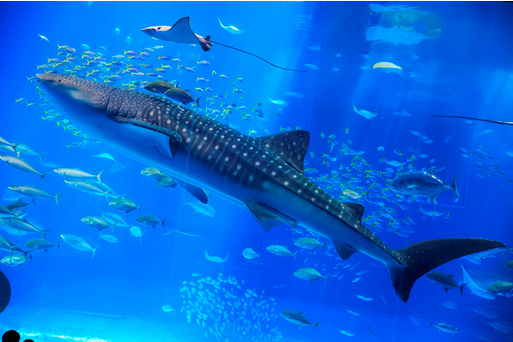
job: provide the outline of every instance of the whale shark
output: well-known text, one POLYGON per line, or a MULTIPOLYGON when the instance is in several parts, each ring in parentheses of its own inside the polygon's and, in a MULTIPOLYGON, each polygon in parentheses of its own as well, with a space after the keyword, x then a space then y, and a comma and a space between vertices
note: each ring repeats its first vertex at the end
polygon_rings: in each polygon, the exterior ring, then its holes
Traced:
POLYGON ((228 126, 197 113, 190 109, 153 94, 119 88, 106 84, 71 76, 54 73, 37 74, 37 79, 45 96, 51 100, 58 110, 91 136, 135 159, 158 168, 168 176, 207 190, 246 209, 266 232, 273 227, 284 224, 294 228, 298 226, 304 227, 329 239, 335 247, 340 257, 345 260, 355 253, 360 252, 383 263, 387 267, 396 293, 404 303, 408 300, 412 286, 418 278, 435 268, 451 260, 470 254, 504 246, 501 242, 476 238, 458 238, 427 240, 394 251, 360 222, 365 211, 363 205, 352 203, 341 203, 303 174, 303 164, 310 140, 309 131, 299 130, 260 137, 247 136, 228 126))

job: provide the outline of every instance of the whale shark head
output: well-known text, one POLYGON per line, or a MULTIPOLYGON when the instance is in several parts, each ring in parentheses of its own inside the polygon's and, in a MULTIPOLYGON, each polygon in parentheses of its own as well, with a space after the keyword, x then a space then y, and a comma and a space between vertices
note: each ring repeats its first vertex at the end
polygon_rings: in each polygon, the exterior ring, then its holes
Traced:
POLYGON ((91 81, 76 77, 58 74, 48 73, 43 74, 37 74, 37 81, 39 82, 44 93, 59 109, 71 114, 74 120, 83 121, 85 115, 105 115, 109 99, 110 92, 114 89, 112 86, 91 81))

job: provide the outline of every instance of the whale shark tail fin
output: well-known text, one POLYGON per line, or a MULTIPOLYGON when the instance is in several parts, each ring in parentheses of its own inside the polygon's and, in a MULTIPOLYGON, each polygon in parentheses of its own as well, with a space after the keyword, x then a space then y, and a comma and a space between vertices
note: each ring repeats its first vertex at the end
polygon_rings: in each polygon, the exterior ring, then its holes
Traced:
POLYGON ((393 251, 395 255, 405 267, 390 266, 389 271, 390 275, 396 294, 400 297, 402 301, 407 302, 411 289, 418 278, 439 266, 451 260, 471 254, 497 248, 506 247, 501 242, 483 239, 463 238, 456 238, 452 239, 443 239, 429 240, 413 244, 405 248, 393 251))

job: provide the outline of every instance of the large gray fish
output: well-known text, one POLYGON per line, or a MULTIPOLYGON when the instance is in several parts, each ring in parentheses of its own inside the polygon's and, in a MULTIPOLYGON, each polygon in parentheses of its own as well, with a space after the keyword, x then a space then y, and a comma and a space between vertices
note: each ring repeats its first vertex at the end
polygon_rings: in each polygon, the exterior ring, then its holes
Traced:
POLYGON ((17 157, 6 155, 0 155, 0 159, 9 165, 17 169, 24 171, 24 172, 33 173, 41 177, 44 182, 44 177, 49 173, 42 173, 38 171, 24 160, 17 157))
POLYGON ((449 188, 453 189, 458 198, 461 198, 456 185, 457 175, 453 180, 452 185, 449 185, 432 173, 432 168, 425 171, 413 171, 401 173, 393 180, 390 186, 395 191, 402 194, 417 196, 425 196, 431 199, 436 205, 436 197, 449 188))
POLYGON ((455 276, 451 275, 447 275, 443 273, 437 272, 432 272, 428 274, 427 273, 427 278, 434 283, 439 285, 443 287, 446 292, 450 289, 459 288, 460 290, 460 294, 463 294, 463 288, 464 288, 466 284, 464 283, 461 285, 457 284, 453 278, 455 276))
POLYGON ((283 318, 292 323, 298 325, 298 327, 305 326, 315 326, 315 327, 317 331, 320 321, 319 321, 315 324, 311 322, 303 316, 303 313, 298 313, 294 311, 290 310, 284 310, 280 312, 280 314, 283 318))
POLYGON ((71 76, 50 73, 36 75, 43 91, 53 102, 61 113, 65 114, 79 127, 95 138, 148 165, 153 165, 171 177, 211 191, 248 210, 264 230, 268 231, 274 226, 285 224, 305 227, 329 239, 335 246, 340 256, 344 259, 359 251, 383 263, 388 269, 396 292, 403 301, 407 301, 414 282, 424 274, 449 261, 469 254, 504 246, 501 242, 482 239, 446 239, 423 241, 398 250, 392 250, 360 222, 365 208, 359 204, 339 202, 303 174, 303 163, 309 143, 309 132, 300 130, 256 138, 247 136, 229 127, 161 97, 145 93, 123 89, 71 76))

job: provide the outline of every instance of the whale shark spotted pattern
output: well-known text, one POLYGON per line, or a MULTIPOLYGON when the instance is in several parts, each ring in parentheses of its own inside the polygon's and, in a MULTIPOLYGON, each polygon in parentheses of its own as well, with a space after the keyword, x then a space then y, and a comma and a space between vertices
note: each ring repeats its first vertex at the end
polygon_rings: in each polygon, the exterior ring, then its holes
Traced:
POLYGON ((249 137, 229 127, 161 97, 137 91, 123 89, 71 76, 49 73, 36 75, 45 94, 51 99, 59 110, 90 135, 137 160, 156 167, 174 179, 208 190, 248 210, 265 231, 277 225, 286 224, 292 227, 300 226, 305 227, 329 239, 334 245, 341 258, 347 259, 355 252, 359 251, 383 263, 388 269, 397 295, 406 302, 415 281, 421 276, 444 263, 466 255, 504 246, 501 242, 482 239, 444 239, 423 241, 399 250, 393 250, 362 224, 363 206, 353 203, 341 203, 303 174, 303 164, 309 142, 309 132, 300 130, 262 137, 249 137))

